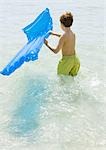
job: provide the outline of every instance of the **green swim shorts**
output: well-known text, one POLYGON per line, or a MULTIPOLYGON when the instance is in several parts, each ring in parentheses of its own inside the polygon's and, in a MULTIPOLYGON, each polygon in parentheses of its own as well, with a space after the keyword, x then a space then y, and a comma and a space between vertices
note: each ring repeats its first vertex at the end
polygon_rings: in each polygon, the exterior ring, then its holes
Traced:
POLYGON ((69 75, 73 76, 77 75, 78 72, 80 67, 80 62, 77 56, 75 55, 71 55, 73 56, 63 56, 61 60, 59 62, 57 70, 57 74, 60 75, 69 75))

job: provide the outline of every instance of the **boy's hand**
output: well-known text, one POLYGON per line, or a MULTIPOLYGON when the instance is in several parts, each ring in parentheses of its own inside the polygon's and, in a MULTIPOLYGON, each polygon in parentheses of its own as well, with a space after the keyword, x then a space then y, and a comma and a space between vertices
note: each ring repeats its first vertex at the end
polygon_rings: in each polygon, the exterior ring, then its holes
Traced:
POLYGON ((48 45, 48 42, 45 38, 44 41, 45 45, 48 45))
POLYGON ((50 32, 49 30, 49 35, 52 35, 53 34, 52 29, 50 32))
POLYGON ((50 35, 54 35, 55 34, 51 31, 50 30, 50 35))

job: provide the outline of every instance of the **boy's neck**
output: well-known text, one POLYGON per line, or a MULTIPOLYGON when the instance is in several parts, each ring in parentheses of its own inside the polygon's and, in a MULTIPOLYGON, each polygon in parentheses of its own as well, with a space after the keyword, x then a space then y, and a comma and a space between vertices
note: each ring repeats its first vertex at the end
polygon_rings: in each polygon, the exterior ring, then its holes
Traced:
POLYGON ((70 32, 71 30, 71 28, 70 27, 66 27, 64 31, 66 32, 70 32))

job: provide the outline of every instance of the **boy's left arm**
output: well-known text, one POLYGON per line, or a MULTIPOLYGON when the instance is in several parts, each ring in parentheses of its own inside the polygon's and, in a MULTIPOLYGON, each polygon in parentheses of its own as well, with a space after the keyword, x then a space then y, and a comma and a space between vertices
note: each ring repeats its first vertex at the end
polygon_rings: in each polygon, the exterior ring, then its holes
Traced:
POLYGON ((44 40, 46 46, 52 51, 56 54, 57 53, 60 51, 60 48, 61 50, 64 44, 64 34, 60 39, 56 48, 53 48, 49 45, 47 40, 45 38, 45 42, 44 40))

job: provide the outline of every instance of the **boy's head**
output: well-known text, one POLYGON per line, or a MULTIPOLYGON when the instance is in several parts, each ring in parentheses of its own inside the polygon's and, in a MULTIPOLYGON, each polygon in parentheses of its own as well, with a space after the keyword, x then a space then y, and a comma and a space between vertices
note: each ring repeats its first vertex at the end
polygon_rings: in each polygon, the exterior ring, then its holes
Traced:
POLYGON ((60 20, 61 24, 65 27, 71 27, 73 22, 73 16, 71 12, 68 12, 64 13, 64 14, 60 16, 60 20))

